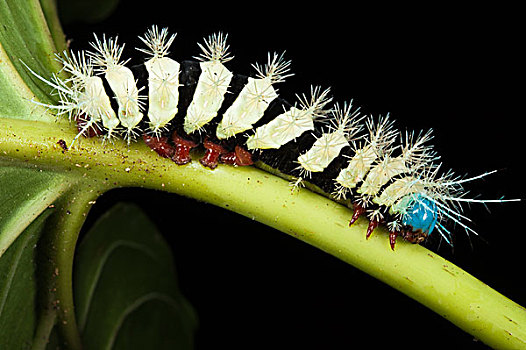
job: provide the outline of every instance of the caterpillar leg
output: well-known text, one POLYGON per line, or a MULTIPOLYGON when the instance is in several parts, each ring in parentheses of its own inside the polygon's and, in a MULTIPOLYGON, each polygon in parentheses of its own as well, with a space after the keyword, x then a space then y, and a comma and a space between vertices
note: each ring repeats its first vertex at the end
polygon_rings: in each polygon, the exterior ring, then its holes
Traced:
POLYGON ((389 240, 391 248, 393 251, 395 250, 396 238, 402 234, 398 231, 393 231, 389 233, 389 240))
POLYGON ((411 243, 418 244, 422 243, 428 236, 429 235, 421 230, 414 231, 410 229, 404 231, 400 232, 400 235, 407 241, 411 243))
POLYGON ((410 228, 405 230, 395 231, 391 231, 389 234, 389 240, 391 248, 394 252, 397 237, 400 236, 405 240, 411 243, 416 244, 420 244, 426 239, 428 235, 421 230, 414 231, 410 228))
POLYGON ((166 158, 172 158, 175 152, 173 146, 168 143, 168 137, 164 136, 165 137, 157 137, 145 134, 143 134, 143 139, 148 146, 153 150, 160 156, 166 158))
POLYGON ((195 142, 186 139, 178 135, 175 130, 172 135, 172 139, 175 145, 174 155, 173 153, 172 159, 176 164, 181 165, 188 164, 191 160, 190 153, 191 149, 199 146, 195 142))
POLYGON ((353 204, 353 208, 354 210, 353 215, 349 223, 349 226, 351 226, 358 220, 360 216, 364 214, 366 211, 365 207, 364 207, 357 203, 355 203, 353 204))
POLYGON ((208 167, 211 169, 215 169, 217 166, 221 155, 227 153, 227 152, 221 145, 214 143, 207 138, 203 144, 206 150, 204 156, 200 160, 200 162, 203 166, 208 167))
POLYGON ((237 166, 247 166, 253 164, 252 155, 249 151, 238 145, 236 145, 234 151, 225 153, 220 156, 220 161, 225 164, 237 166))
POLYGON ((368 239, 371 235, 375 228, 379 226, 381 222, 381 221, 373 219, 371 219, 368 226, 366 234, 366 239, 368 239))

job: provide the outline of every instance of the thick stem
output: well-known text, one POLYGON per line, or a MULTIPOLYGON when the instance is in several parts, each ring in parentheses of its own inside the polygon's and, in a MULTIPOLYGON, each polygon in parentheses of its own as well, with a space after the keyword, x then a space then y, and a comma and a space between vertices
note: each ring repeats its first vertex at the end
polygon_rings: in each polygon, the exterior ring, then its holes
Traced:
POLYGON ((125 144, 119 141, 114 145, 103 148, 99 140, 82 140, 82 147, 63 151, 57 143, 60 139, 70 141, 75 134, 71 127, 0 118, 0 157, 26 162, 40 167, 78 174, 90 180, 93 186, 132 187, 144 187, 168 191, 211 203, 257 220, 319 248, 345 261, 390 285, 423 304, 490 346, 497 348, 520 348, 526 346, 526 313, 523 308, 459 268, 421 246, 399 241, 394 252, 390 248, 386 231, 379 230, 368 240, 364 239, 368 222, 359 219, 350 229, 348 223, 353 211, 322 196, 305 189, 292 193, 288 181, 253 167, 240 167, 220 166, 213 171, 195 162, 179 167, 168 159, 159 157, 141 142, 134 144, 127 149, 125 144))
POLYGON ((104 191, 100 190, 94 191, 85 184, 90 180, 85 180, 71 185, 71 190, 63 195, 54 205, 54 213, 49 219, 46 226, 46 233, 41 243, 42 248, 41 273, 43 281, 42 290, 42 310, 35 344, 33 344, 34 349, 44 349, 56 316, 58 329, 68 349, 82 349, 81 340, 76 321, 73 296, 73 263, 78 236, 90 209, 96 198, 104 191))
POLYGON ((81 349, 82 347, 74 310, 73 289, 73 264, 76 244, 80 230, 94 201, 102 192, 92 191, 91 193, 86 186, 80 186, 61 199, 58 205, 58 211, 54 216, 54 234, 53 241, 55 249, 54 262, 56 266, 53 272, 56 283, 56 293, 55 295, 58 308, 58 318, 60 322, 59 326, 69 349, 81 349))

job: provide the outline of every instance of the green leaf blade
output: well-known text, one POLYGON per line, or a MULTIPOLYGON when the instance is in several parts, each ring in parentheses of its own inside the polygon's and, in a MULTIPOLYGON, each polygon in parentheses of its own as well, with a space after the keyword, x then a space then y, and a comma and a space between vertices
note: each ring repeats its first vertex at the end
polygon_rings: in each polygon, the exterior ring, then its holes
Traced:
POLYGON ((179 305, 171 300, 162 300, 162 298, 155 297, 148 300, 137 307, 126 319, 120 328, 119 334, 115 340, 114 345, 114 349, 138 350, 150 348, 155 349, 193 349, 193 344, 191 334, 192 329, 186 326, 183 318, 184 312, 181 312, 179 305), (144 337, 129 337, 128 334, 144 334, 144 337), (149 326, 145 329, 145 325, 149 326))
POLYGON ((79 247, 75 267, 75 295, 77 315, 85 349, 128 349, 131 344, 156 344, 162 348, 173 348, 174 344, 183 349, 190 349, 193 342, 193 332, 196 322, 195 315, 187 302, 178 290, 172 258, 169 248, 144 214, 134 206, 121 204, 115 207, 102 217, 89 232, 79 247))
POLYGON ((0 182, 2 187, 0 193, 0 257, 15 240, 31 223, 37 217, 69 188, 70 183, 65 176, 52 172, 42 171, 20 167, 8 166, 0 166, 0 182))
POLYGON ((35 220, 13 244, 0 259, 0 349, 29 349, 33 341, 34 333, 37 321, 36 313, 37 277, 36 261, 38 252, 35 248, 42 232, 45 221, 52 210, 48 210, 35 220))
POLYGON ((53 121, 54 117, 43 107, 29 102, 33 99, 48 104, 54 102, 50 95, 51 88, 37 78, 25 67, 24 63, 38 74, 46 79, 50 79, 50 72, 58 72, 61 68, 55 60, 54 55, 57 51, 54 39, 46 23, 45 17, 39 2, 35 0, 25 1, 3 0, 0 4, 0 77, 0 117, 21 118, 30 120, 53 121))

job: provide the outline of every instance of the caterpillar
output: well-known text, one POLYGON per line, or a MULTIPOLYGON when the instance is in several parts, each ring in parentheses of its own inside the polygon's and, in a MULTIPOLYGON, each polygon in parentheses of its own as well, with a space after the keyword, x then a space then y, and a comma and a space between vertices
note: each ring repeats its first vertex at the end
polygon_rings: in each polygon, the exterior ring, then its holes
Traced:
POLYGON ((451 170, 443 171, 439 156, 430 143, 433 138, 432 130, 418 132, 398 131, 390 115, 375 117, 363 114, 351 101, 333 103, 330 89, 311 85, 309 93, 296 94, 297 102, 291 103, 279 97, 277 86, 291 76, 291 61, 285 59, 285 53, 268 53, 266 63, 253 63, 254 76, 235 74, 228 69, 228 62, 233 59, 227 42, 228 36, 220 32, 211 35, 198 45, 200 52, 194 59, 178 62, 171 57, 170 49, 177 36, 154 25, 139 38, 143 46, 135 49, 143 55, 144 64, 127 67, 128 60, 122 58, 125 45, 118 42, 118 38, 94 37, 90 50, 55 54, 69 78, 60 78, 57 71, 48 80, 27 68, 34 76, 52 87, 58 98, 58 104, 45 104, 35 101, 76 123, 78 131, 69 148, 81 137, 101 137, 103 142, 113 142, 114 137, 122 137, 128 144, 141 140, 160 156, 170 159, 181 166, 192 161, 191 150, 199 148, 205 152, 198 162, 211 170, 222 164, 237 166, 257 166, 276 173, 290 180, 293 192, 306 186, 354 209, 349 226, 365 215, 369 222, 366 234, 367 239, 380 224, 389 230, 389 245, 394 251, 397 237, 413 243, 422 243, 435 231, 449 244, 453 244, 450 223, 458 225, 469 234, 478 234, 469 225, 470 219, 463 214, 463 205, 471 203, 500 203, 519 199, 479 199, 466 197, 465 184, 486 177, 496 171, 489 171, 473 177, 458 176, 451 170))

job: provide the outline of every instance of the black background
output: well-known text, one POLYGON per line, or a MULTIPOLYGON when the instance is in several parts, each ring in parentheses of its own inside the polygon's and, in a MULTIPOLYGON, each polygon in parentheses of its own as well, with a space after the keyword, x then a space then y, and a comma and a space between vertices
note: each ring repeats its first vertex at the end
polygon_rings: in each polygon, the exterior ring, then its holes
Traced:
MULTIPOLYGON (((343 6, 329 1, 299 4, 243 2, 237 5, 151 0, 138 3, 122 0, 114 13, 100 23, 71 22, 65 25, 65 31, 73 49, 85 48, 93 33, 115 35, 128 44, 126 54, 134 55, 132 48, 141 45, 137 38, 154 23, 179 33, 171 51, 177 60, 189 59, 199 53, 196 43, 218 30, 228 33, 234 59, 227 65, 236 73, 251 74, 251 63, 264 61, 268 51, 286 51, 295 75, 279 86, 281 96, 292 102, 296 93, 308 92, 311 83, 331 87, 336 101, 354 100, 364 113, 376 115, 390 113, 401 129, 417 130, 434 128, 434 142, 446 169, 453 168, 456 173, 474 175, 494 169, 503 169, 498 173, 467 187, 484 198, 526 198, 523 182, 523 147, 524 55, 517 9, 500 7, 417 6, 405 7, 363 6, 350 2, 343 6)), ((91 212, 88 223, 118 200, 137 202, 147 212, 173 247, 181 288, 199 314, 200 326, 196 341, 197 349, 227 347, 231 349, 272 348, 334 349, 358 347, 401 346, 410 349, 449 347, 468 349, 486 349, 484 345, 425 307, 360 271, 306 244, 237 214, 192 200, 159 192, 126 189, 113 191, 101 197, 91 212)), ((526 305, 524 278, 524 203, 490 204, 490 212, 479 204, 465 210, 482 238, 466 236, 462 229, 456 228, 455 249, 434 244, 428 246, 521 305, 526 305)))

